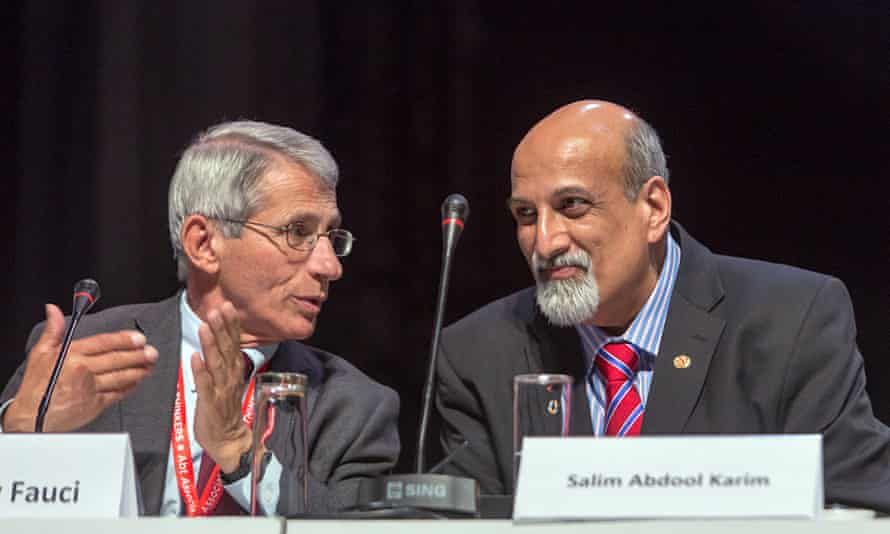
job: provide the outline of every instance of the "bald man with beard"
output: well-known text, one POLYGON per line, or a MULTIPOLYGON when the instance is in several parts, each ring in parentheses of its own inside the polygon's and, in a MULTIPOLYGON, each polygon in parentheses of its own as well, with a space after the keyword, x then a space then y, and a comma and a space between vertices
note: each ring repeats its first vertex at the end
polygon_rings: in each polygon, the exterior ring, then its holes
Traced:
POLYGON ((446 454, 455 451, 466 440, 470 445, 456 453, 447 471, 479 480, 483 493, 498 494, 514 492, 511 415, 512 377, 519 374, 553 372, 574 376, 570 424, 572 435, 784 434, 817 433, 823 436, 826 501, 890 511, 890 430, 874 417, 868 396, 850 297, 843 283, 832 277, 783 265, 713 254, 671 218, 671 195, 665 158, 656 132, 632 111, 605 101, 582 101, 563 106, 536 124, 516 147, 511 168, 512 192, 507 204, 516 224, 517 240, 533 274, 536 285, 486 305, 443 331, 436 404, 443 421, 441 439, 446 454), (614 367, 627 374, 623 391, 613 384, 614 367))

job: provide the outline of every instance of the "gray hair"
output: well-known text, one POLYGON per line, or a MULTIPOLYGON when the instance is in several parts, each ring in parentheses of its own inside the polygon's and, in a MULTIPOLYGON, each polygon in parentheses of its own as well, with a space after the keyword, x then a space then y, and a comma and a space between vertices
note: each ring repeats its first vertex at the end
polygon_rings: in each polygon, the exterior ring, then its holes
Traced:
POLYGON ((338 180, 338 167, 332 156, 318 140, 289 128, 260 122, 237 121, 219 124, 203 132, 184 152, 178 163, 170 185, 168 204, 168 221, 171 242, 177 264, 177 274, 180 281, 185 281, 189 266, 183 250, 180 234, 183 222, 188 215, 199 214, 215 219, 226 237, 240 237, 241 225, 222 221, 219 219, 247 219, 260 208, 262 193, 262 176, 273 163, 276 156, 284 157, 302 166, 310 173, 316 176, 327 186, 334 190, 338 180))
POLYGON ((625 195, 630 200, 634 200, 647 180, 653 176, 662 176, 667 184, 669 180, 669 171, 667 167, 666 158, 656 131, 645 121, 638 117, 634 125, 630 127, 625 139, 625 159, 623 169, 625 184, 625 195))

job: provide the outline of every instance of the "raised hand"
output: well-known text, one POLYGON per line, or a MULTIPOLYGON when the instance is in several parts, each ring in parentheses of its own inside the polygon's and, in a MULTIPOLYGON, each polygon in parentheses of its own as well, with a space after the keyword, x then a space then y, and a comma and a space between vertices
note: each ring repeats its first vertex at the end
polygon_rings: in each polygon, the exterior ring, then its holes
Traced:
MULTIPOLYGON (((158 358, 157 350, 146 343, 146 336, 136 331, 121 331, 87 337, 72 342, 44 422, 44 430, 48 432, 64 432, 74 430, 90 422, 109 406, 125 397, 152 371, 158 358)), ((38 341, 30 351, 21 384, 14 400, 5 413, 3 419, 3 432, 33 432, 38 406, 48 384, 51 373, 60 350, 65 327, 63 314, 55 305, 47 304, 45 329, 38 341)))
POLYGON ((251 431, 243 421, 241 409, 245 383, 244 379, 245 365, 240 346, 241 330, 236 311, 232 304, 226 300, 219 308, 210 310, 207 315, 207 322, 200 326, 199 335, 204 359, 197 353, 192 355, 191 363, 197 389, 197 399, 194 426, 196 440, 220 467, 223 473, 229 473, 237 469, 241 455, 249 450, 251 445, 251 431))

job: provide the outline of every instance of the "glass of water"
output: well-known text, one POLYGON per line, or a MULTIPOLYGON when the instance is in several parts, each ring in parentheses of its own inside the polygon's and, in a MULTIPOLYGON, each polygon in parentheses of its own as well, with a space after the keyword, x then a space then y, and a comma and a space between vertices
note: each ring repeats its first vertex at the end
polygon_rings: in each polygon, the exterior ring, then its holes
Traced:
MULTIPOLYGON (((308 471, 308 415, 306 409, 306 393, 308 381, 306 375, 298 373, 265 372, 257 375, 254 396, 253 441, 251 471, 252 475, 251 488, 250 514, 254 516, 275 513, 271 503, 264 506, 260 488, 274 449, 278 447, 296 448, 296 469, 302 497, 303 512, 309 512, 308 471)), ((290 457, 290 452, 276 454, 276 458, 290 457)))
POLYGON ((571 376, 562 374, 524 374, 514 376, 513 383, 513 450, 514 486, 518 484, 519 468, 523 439, 527 437, 549 436, 564 437, 569 435, 569 426, 571 407, 571 391, 574 380, 571 376))

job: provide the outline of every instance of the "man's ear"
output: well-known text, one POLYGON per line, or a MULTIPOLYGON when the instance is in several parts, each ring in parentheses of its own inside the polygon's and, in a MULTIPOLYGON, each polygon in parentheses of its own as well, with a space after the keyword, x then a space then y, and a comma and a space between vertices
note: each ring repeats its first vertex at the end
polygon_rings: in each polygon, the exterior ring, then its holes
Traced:
POLYGON ((637 199, 644 211, 647 230, 647 238, 650 244, 658 243, 668 230, 671 217, 672 202, 669 187, 662 176, 652 176, 641 188, 637 199))
POLYGON ((210 274, 216 274, 219 269, 219 251, 222 235, 218 227, 208 218, 199 214, 193 214, 186 217, 181 226, 181 239, 183 250, 189 261, 191 268, 210 274))

